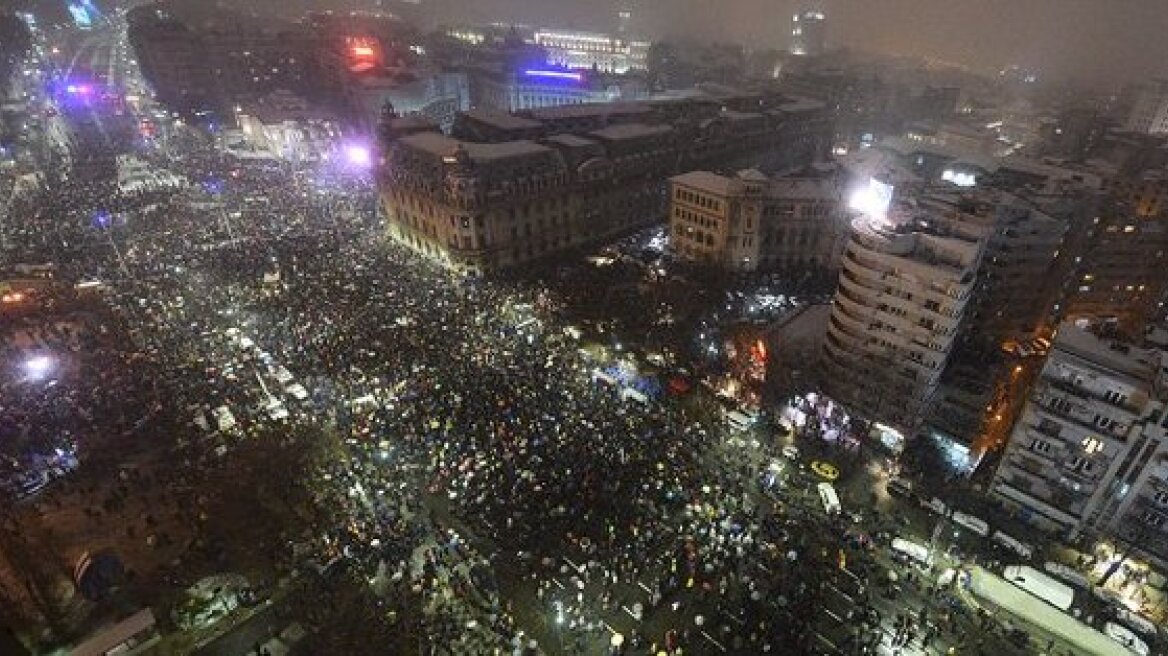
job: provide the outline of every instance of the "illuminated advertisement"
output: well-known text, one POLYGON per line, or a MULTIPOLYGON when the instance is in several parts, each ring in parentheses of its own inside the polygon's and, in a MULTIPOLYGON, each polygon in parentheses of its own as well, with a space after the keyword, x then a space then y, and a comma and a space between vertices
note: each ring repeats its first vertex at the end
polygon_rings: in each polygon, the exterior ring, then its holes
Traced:
POLYGON ((374 69, 379 68, 383 65, 381 50, 379 44, 376 39, 369 37, 347 37, 345 41, 345 48, 348 61, 348 67, 351 72, 358 73, 367 72, 374 69))

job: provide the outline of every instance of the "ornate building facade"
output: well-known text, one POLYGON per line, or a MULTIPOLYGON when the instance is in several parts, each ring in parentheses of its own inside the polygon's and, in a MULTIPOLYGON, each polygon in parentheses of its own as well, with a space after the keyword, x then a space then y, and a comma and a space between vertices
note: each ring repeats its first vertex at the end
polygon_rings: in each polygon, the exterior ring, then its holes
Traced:
POLYGON ((511 122, 496 116, 460 116, 450 137, 433 130, 405 134, 394 127, 401 119, 387 118, 382 133, 384 160, 381 176, 381 197, 392 238, 454 269, 479 274, 551 256, 559 252, 601 242, 662 220, 667 209, 667 178, 687 169, 730 170, 753 167, 775 170, 808 164, 823 156, 830 143, 831 125, 824 105, 762 92, 714 97, 702 96, 677 100, 560 107, 525 112, 511 122))

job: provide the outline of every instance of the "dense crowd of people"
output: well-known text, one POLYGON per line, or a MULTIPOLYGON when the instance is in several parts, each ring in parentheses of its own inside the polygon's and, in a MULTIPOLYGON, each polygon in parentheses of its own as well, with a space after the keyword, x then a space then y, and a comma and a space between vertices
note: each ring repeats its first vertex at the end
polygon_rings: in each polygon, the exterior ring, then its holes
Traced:
MULTIPOLYGON (((787 487, 765 494, 759 479, 777 454, 769 443, 756 458, 730 448, 720 419, 673 401, 644 403, 595 380, 594 370, 603 368, 565 327, 561 298, 541 283, 464 279, 386 241, 371 211, 376 202, 371 178, 328 167, 313 172, 274 164, 233 162, 205 143, 166 163, 193 184, 183 192, 148 192, 128 197, 100 184, 72 183, 19 210, 11 234, 44 259, 62 262, 62 279, 100 278, 110 290, 109 302, 132 333, 115 357, 148 362, 169 409, 203 418, 215 448, 232 448, 233 440, 270 439, 309 427, 322 437, 337 435, 346 452, 319 468, 309 482, 328 518, 305 528, 311 543, 303 562, 350 562, 358 581, 375 580, 385 617, 416 616, 416 638, 441 653, 593 653, 608 647, 622 653, 808 653, 822 637, 828 585, 852 585, 854 611, 867 619, 876 606, 866 582, 857 588, 839 572, 842 558, 867 581, 881 572, 850 517, 826 518, 798 471, 787 487), (217 428, 205 420, 208 410, 229 408, 236 426, 217 428), (306 399, 291 395, 275 371, 285 369, 306 389, 306 399)), ((108 376, 142 376, 124 362, 108 362, 108 371, 87 371, 113 395, 122 387, 108 376)), ((888 639, 898 647, 937 636, 902 619, 888 639)), ((881 639, 843 623, 845 640, 873 644, 881 639)), ((876 533, 888 518, 862 517, 864 532, 876 533)), ((141 410, 158 404, 152 396, 135 404, 141 410)))

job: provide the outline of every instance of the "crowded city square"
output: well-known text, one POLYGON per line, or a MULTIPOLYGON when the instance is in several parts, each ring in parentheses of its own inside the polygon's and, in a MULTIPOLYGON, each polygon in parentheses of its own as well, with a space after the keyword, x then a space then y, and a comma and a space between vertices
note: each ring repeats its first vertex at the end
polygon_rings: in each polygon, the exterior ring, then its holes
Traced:
MULTIPOLYGON (((858 209, 837 204, 844 166, 811 158, 771 181, 755 168, 648 180, 683 161, 758 144, 716 145, 740 123, 790 139, 761 158, 813 142, 823 104, 769 92, 754 95, 707 89, 616 108, 630 116, 700 114, 664 126, 615 121, 580 136, 535 134, 547 126, 523 115, 459 115, 475 129, 522 132, 523 140, 454 141, 426 117, 399 115, 387 100, 361 128, 300 130, 295 145, 265 150, 248 141, 247 110, 171 112, 152 96, 128 44, 125 9, 68 36, 30 25, 28 54, 14 64, 10 96, 24 104, 0 183, 0 633, 0 653, 11 631, 36 654, 355 654, 664 656, 798 654, 965 655, 1158 653, 1164 647, 1144 596, 1150 570, 1134 564, 1132 544, 1074 549, 1037 530, 1027 514, 987 500, 988 479, 970 448, 892 427, 865 409, 833 399, 827 385, 900 383, 885 371, 827 369, 820 341, 860 321, 838 309, 858 303, 838 265, 858 209), (675 182, 763 197, 764 182, 788 195, 757 215, 807 223, 776 240, 766 270, 736 253, 728 270, 696 256, 715 243, 710 216, 721 204, 675 182), (570 160, 581 191, 438 221, 431 202, 407 196, 434 191, 424 171, 440 169, 442 192, 465 206, 506 195, 487 182, 518 170, 526 176, 507 193, 532 194, 566 179, 529 163, 570 160), (483 248, 483 214, 509 221, 510 247, 483 248), (668 205, 671 195, 695 204, 674 208, 674 224, 630 212, 668 205), (653 173, 620 178, 618 155, 653 173), (610 231, 569 239, 571 231, 590 221, 610 231), (505 252, 509 270, 479 269, 505 252), (492 163, 513 158, 521 164, 489 174, 492 163), (741 101, 764 116, 728 108, 741 101)), ((1015 343, 1009 383, 985 410, 1001 422, 1052 341, 1015 343)), ((941 301, 928 300, 912 330, 930 330, 929 358, 953 346, 955 331, 935 323, 941 301)), ((974 278, 945 263, 955 286, 930 296, 964 303, 974 278)), ((584 106, 542 113, 549 126, 609 113, 584 106)), ((912 396, 891 384, 878 392, 880 412, 912 396)), ((580 73, 532 68, 524 77, 579 81, 580 73)), ((939 381, 936 364, 917 352, 911 363, 939 381)), ((348 39, 344 47, 373 57, 372 41, 348 39)), ((873 229, 868 242, 905 235, 873 229)), ((871 195, 893 190, 872 178, 871 195)))
MULTIPOLYGON (((993 631, 949 591, 888 556, 899 522, 872 506, 861 481, 842 495, 846 513, 823 508, 815 485, 845 470, 859 481, 866 475, 854 454, 830 441, 813 441, 802 448, 845 464, 826 470, 800 458, 793 430, 769 420, 739 431, 726 423, 712 394, 648 388, 635 394, 604 372, 614 365, 560 316, 567 302, 539 283, 489 281, 453 274, 380 237, 368 174, 359 170, 287 171, 223 161, 210 149, 167 164, 203 184, 156 199, 118 199, 91 188, 71 190, 60 212, 73 218, 72 233, 48 239, 30 210, 24 234, 41 236, 45 255, 74 267, 57 275, 99 280, 111 314, 97 328, 120 336, 113 363, 100 364, 101 351, 73 349, 43 336, 31 347, 13 347, 11 362, 41 355, 86 365, 75 375, 61 374, 62 385, 95 385, 81 374, 103 366, 100 391, 113 396, 136 427, 110 443, 78 435, 80 460, 114 467, 136 455, 173 449, 183 461, 148 462, 126 485, 166 490, 148 513, 177 504, 176 521, 142 529, 174 562, 142 556, 143 578, 188 585, 217 567, 246 567, 253 578, 284 576, 308 566, 314 576, 340 577, 340 595, 359 598, 405 649, 423 645, 443 653, 785 653, 814 651, 818 641, 866 649, 995 644, 993 631), (215 516, 217 489, 244 475, 292 507, 258 554, 244 553, 237 530, 215 516), (261 193, 272 208, 261 222, 234 210, 261 193), (277 455, 280 449, 317 452, 307 463, 277 455), (115 207, 112 221, 85 221, 99 207, 115 207)), ((376 630, 328 631, 340 607, 289 608, 318 630, 306 640, 351 653, 385 653, 356 641, 376 630)))

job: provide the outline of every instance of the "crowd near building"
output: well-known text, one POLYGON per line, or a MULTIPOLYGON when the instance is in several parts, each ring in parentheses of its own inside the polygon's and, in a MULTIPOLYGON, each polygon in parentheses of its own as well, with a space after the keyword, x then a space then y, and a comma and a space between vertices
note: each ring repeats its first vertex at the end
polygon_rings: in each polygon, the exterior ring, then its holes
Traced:
POLYGON ((830 128, 823 105, 769 93, 737 93, 668 101, 555 107, 509 114, 471 112, 460 115, 450 136, 434 131, 400 135, 400 119, 390 118, 383 134, 386 160, 382 198, 392 237, 454 268, 474 272, 484 272, 546 257, 573 248, 601 241, 662 220, 667 210, 666 185, 669 176, 691 169, 737 170, 748 166, 771 170, 808 165, 825 154, 830 128))
MULTIPOLYGON (((1034 83, 1034 75, 1014 66, 989 83, 935 62, 914 64, 828 49, 827 16, 805 9, 790 17, 788 47, 749 55, 735 44, 651 43, 632 32, 632 11, 620 10, 612 32, 501 24, 445 28, 425 36, 395 17, 380 13, 322 14, 278 20, 175 1, 129 10, 129 40, 158 100, 169 112, 210 130, 217 158, 281 157, 288 169, 347 153, 375 171, 381 223, 391 240, 455 272, 477 276, 560 259, 665 221, 667 244, 659 264, 721 271, 738 284, 763 280, 802 302, 811 275, 836 283, 815 288, 825 320, 801 385, 814 388, 838 443, 864 439, 859 425, 931 439, 969 455, 957 468, 968 474, 985 452, 1001 448, 986 496, 1018 519, 1081 546, 1095 539, 1113 540, 1121 551, 1168 568, 1168 336, 1163 325, 1168 295, 1168 81, 1152 80, 1098 106, 1037 109, 1007 91, 1034 83), (861 421, 833 423, 835 407, 861 421)), ((143 197, 179 188, 209 191, 223 181, 173 174, 101 144, 141 145, 134 119, 96 123, 89 103, 65 104, 46 130, 75 153, 77 178, 115 180, 123 196, 143 197)), ((114 217, 103 209, 91 220, 106 229, 114 217)), ((766 339, 757 342, 760 363, 768 361, 766 339)), ((239 213, 242 223, 276 212, 239 213)))

